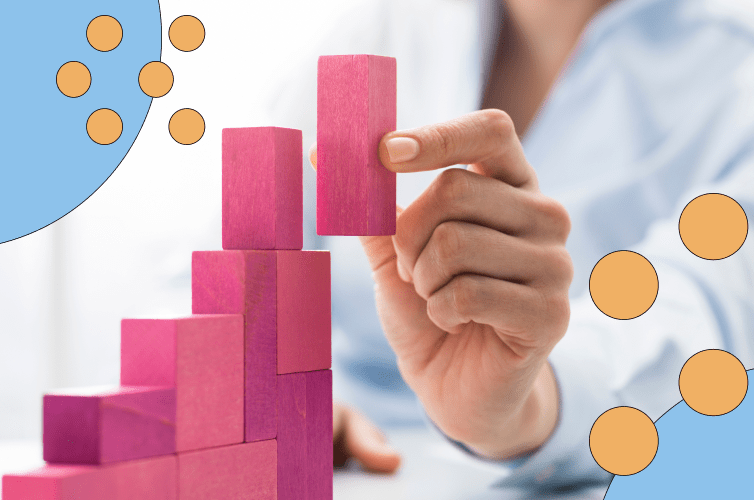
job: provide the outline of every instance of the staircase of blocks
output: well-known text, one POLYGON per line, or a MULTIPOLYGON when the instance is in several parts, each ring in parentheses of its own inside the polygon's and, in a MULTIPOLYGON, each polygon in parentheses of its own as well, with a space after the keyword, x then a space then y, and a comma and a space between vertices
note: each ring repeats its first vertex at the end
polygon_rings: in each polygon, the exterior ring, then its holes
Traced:
MULTIPOLYGON (((3 500, 210 500, 215 499, 332 500, 333 484, 330 252, 303 250, 302 135, 300 130, 275 127, 222 129, 222 250, 192 252, 192 316, 174 319, 124 319, 121 323, 121 370, 119 387, 67 390, 43 396, 43 457, 47 464, 36 470, 2 477, 3 500)), ((395 175, 382 167, 376 154, 380 138, 395 127, 395 58, 363 55, 320 57, 318 80, 318 234, 395 234, 395 175)))

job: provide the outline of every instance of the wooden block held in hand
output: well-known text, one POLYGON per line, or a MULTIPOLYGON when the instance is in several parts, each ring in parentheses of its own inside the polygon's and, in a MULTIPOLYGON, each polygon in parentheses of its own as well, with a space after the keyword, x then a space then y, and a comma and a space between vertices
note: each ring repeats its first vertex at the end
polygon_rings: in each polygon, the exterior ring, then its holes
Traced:
POLYGON ((183 453, 178 455, 178 489, 181 500, 199 500, 222 499, 277 500, 277 441, 268 440, 183 453))
POLYGON ((300 130, 275 127, 260 127, 256 128, 227 128, 222 130, 222 245, 224 249, 248 250, 255 249, 284 249, 301 250, 303 243, 303 193, 302 172, 303 166, 302 135, 300 130))
POLYGON ((244 317, 239 314, 218 314, 214 315, 195 315, 187 318, 169 319, 124 319, 121 324, 121 383, 132 385, 174 385, 176 392, 176 452, 240 443, 244 441, 244 317))
POLYGON ((396 219, 396 174, 386 169, 380 161, 378 154, 379 141, 387 132, 396 130, 396 62, 395 58, 370 55, 341 55, 337 56, 320 56, 318 64, 317 102, 317 233, 321 235, 395 235, 396 219))
POLYGON ((169 454, 175 452, 176 395, 175 388, 155 387, 121 387, 106 389, 99 387, 61 391, 43 396, 43 424, 44 460, 51 463, 84 464, 100 464, 169 454))
POLYGON ((177 462, 175 454, 158 457, 101 466, 72 465, 48 465, 25 473, 5 475, 2 480, 2 500, 133 500, 177 500, 177 462))
POLYGON ((329 252, 314 251, 225 251, 193 252, 192 271, 192 301, 193 313, 240 313, 246 316, 246 442, 271 439, 277 435, 276 418, 276 374, 328 369, 331 365, 330 274, 329 252))

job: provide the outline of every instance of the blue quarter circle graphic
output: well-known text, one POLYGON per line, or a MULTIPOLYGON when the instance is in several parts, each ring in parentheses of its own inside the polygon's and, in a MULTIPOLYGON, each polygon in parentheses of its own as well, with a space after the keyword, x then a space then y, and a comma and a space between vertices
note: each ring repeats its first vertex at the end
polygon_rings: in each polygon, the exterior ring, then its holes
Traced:
POLYGON ((604 498, 608 500, 646 499, 653 500, 676 498, 697 499, 724 498, 752 498, 751 472, 754 468, 754 397, 751 393, 754 380, 751 369, 748 373, 749 389, 743 402, 731 412, 718 416, 708 416, 697 413, 682 400, 656 421, 659 438, 658 452, 648 467, 634 476, 615 476, 604 498))
POLYGON ((56 221, 80 205, 106 181, 125 157, 142 127, 152 100, 141 91, 138 82, 139 70, 148 62, 161 59, 161 20, 158 0, 100 1, 91 0, 30 2, 11 0, 4 5, 0 17, 0 45, 3 51, 0 87, 2 107, 0 113, 0 243, 23 237, 56 221), (89 22, 99 15, 109 15, 118 20, 123 30, 122 42, 110 52, 99 52, 88 43, 86 32, 89 22), (109 108, 118 113, 123 123, 122 135, 111 145, 96 144, 86 132, 87 118, 99 108, 109 108), (57 88, 56 75, 61 66, 70 61, 79 61, 88 68, 92 79, 90 89, 81 97, 69 98, 57 88))

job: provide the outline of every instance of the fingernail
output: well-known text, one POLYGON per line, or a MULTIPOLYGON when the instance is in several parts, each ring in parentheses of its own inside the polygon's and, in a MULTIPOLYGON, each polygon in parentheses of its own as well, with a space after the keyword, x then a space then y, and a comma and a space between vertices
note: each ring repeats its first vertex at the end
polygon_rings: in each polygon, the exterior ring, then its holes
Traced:
POLYGON ((391 163, 400 163, 410 161, 417 157, 419 153, 419 143, 415 139, 406 137, 398 137, 390 139, 386 143, 386 145, 391 163))

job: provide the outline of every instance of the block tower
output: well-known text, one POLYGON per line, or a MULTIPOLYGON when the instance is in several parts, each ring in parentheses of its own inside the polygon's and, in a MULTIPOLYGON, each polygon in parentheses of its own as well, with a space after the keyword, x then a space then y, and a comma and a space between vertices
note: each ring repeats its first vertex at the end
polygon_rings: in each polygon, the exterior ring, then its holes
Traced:
MULTIPOLYGON (((333 485, 330 252, 302 250, 302 133, 294 129, 263 127, 222 130, 222 250, 192 253, 192 316, 178 319, 124 319, 121 324, 121 384, 114 388, 91 388, 47 394, 43 401, 44 468, 2 477, 3 500, 217 500, 250 499, 273 500, 332 500, 333 485)), ((376 235, 395 234, 395 176, 380 164, 377 149, 381 137, 396 126, 396 66, 394 58, 366 55, 320 57, 318 83, 318 230, 321 234, 376 235)))
POLYGON ((192 253, 192 316, 178 319, 123 319, 121 325, 121 385, 114 388, 92 388, 48 394, 43 399, 43 456, 48 465, 28 473, 3 476, 3 500, 174 500, 243 499, 332 500, 332 412, 330 259, 328 251, 302 251, 302 138, 300 130, 265 127, 222 130, 223 202, 223 250, 192 253))

